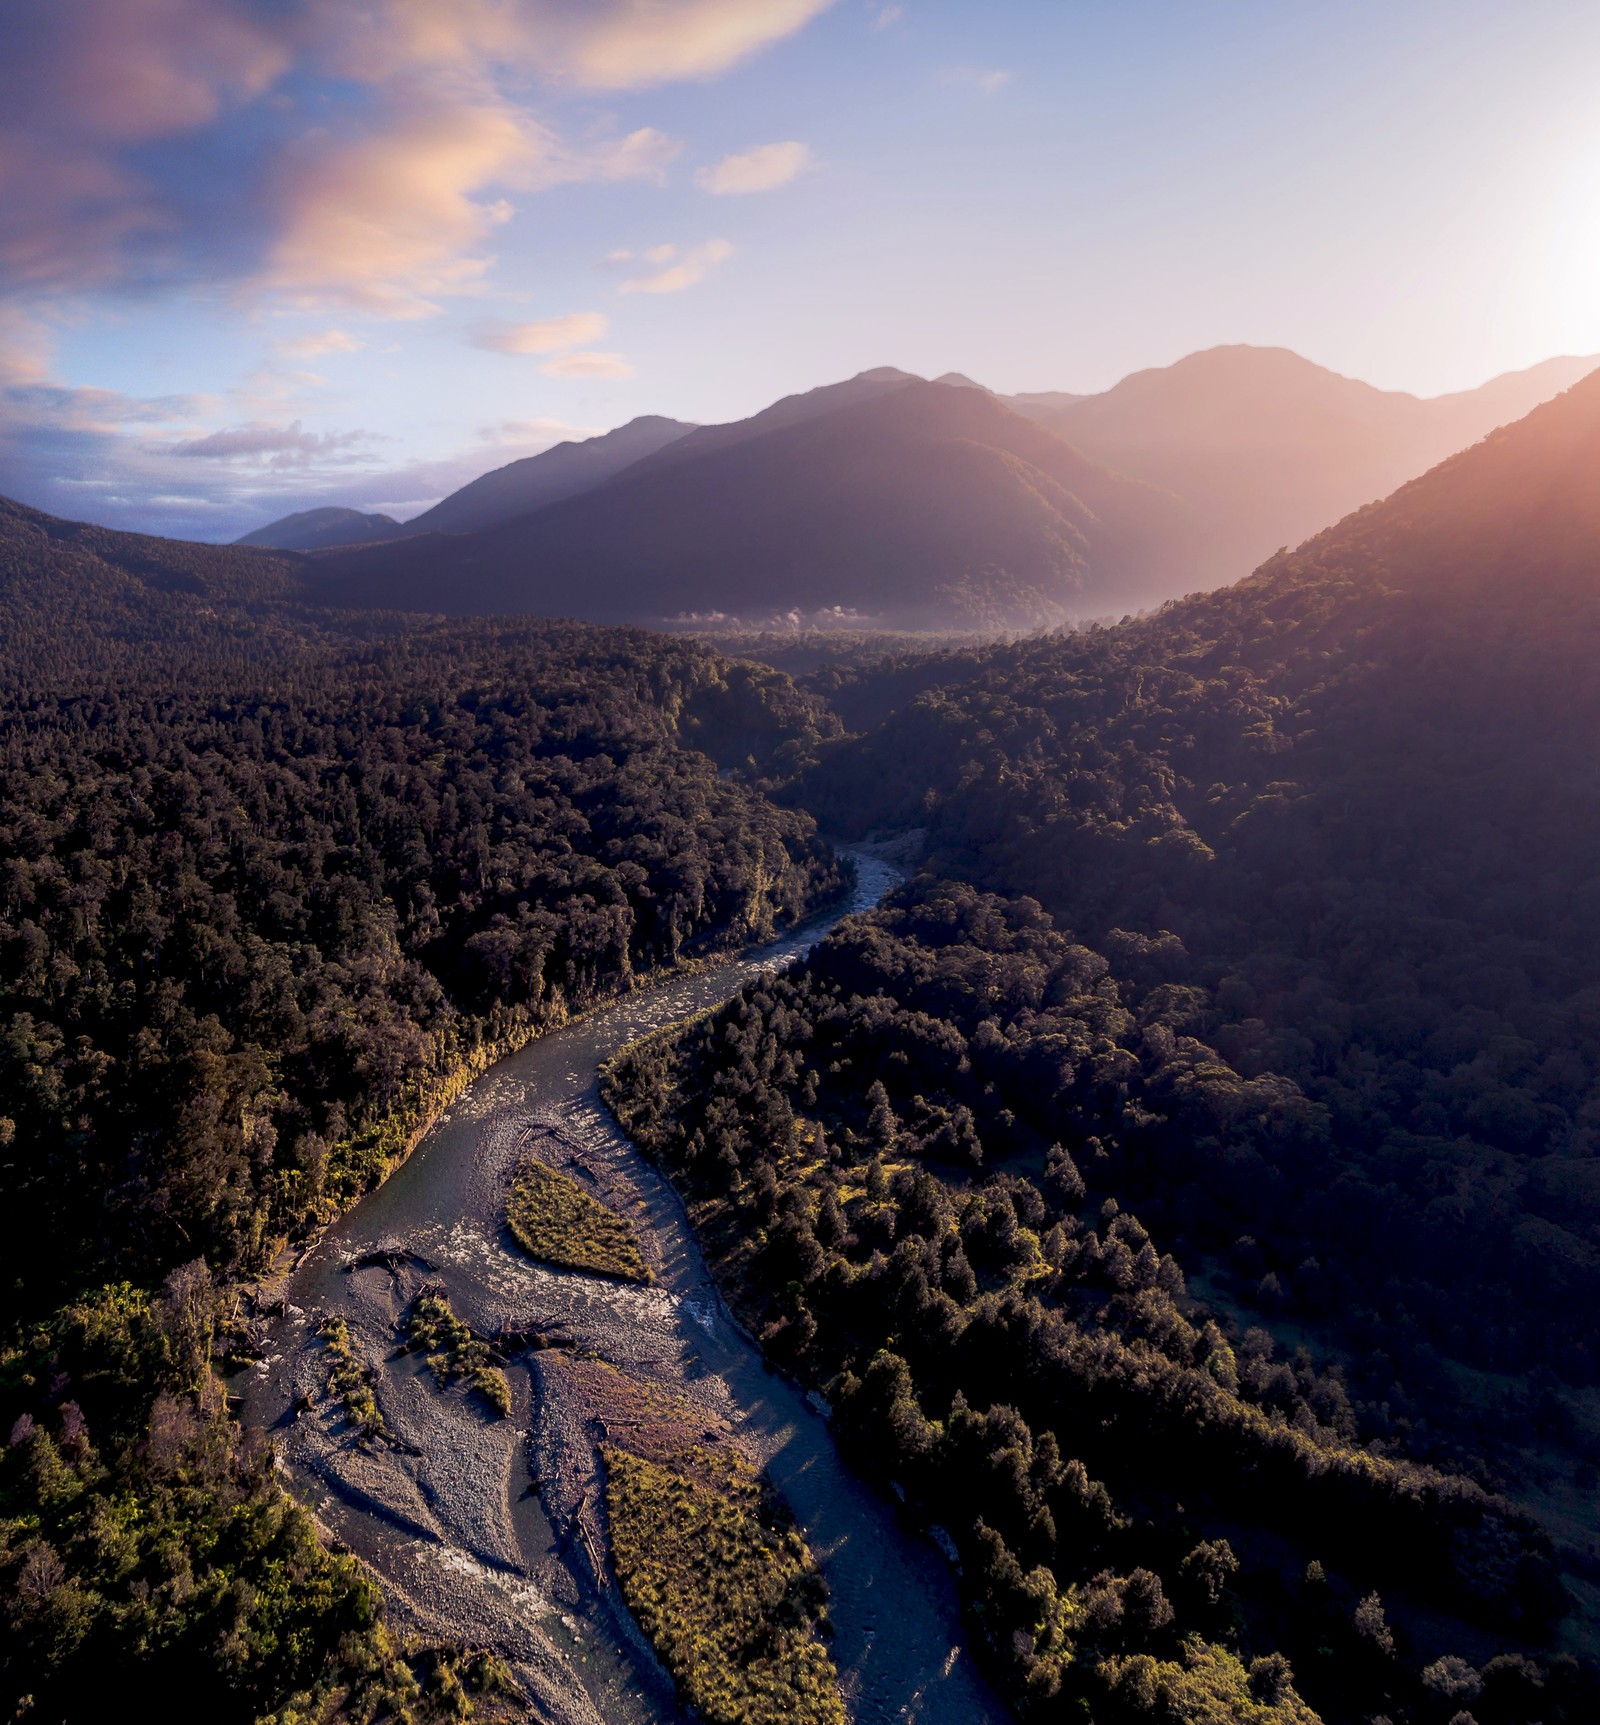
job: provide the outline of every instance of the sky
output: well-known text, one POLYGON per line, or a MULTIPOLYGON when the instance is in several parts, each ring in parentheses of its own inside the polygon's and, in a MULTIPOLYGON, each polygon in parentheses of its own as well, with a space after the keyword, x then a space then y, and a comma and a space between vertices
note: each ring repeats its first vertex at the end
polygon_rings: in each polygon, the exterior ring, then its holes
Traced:
POLYGON ((1318 7, 1251 0, 8 0, 0 13, 0 492, 52 513, 150 532, 224 541, 289 511, 330 502, 407 517, 485 469, 653 411, 699 422, 739 418, 784 395, 887 363, 927 376, 956 369, 998 390, 1090 390, 1222 342, 1280 345, 1381 387, 1440 394, 1556 354, 1600 352, 1600 15, 1590 0, 1330 0, 1318 7))

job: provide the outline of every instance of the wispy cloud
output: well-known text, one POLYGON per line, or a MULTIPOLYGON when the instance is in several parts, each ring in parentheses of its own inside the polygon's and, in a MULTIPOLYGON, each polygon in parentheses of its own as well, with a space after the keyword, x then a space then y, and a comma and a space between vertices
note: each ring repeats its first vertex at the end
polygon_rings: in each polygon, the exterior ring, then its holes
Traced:
POLYGON ((546 375, 561 378, 625 379, 635 376, 633 367, 617 352, 579 351, 562 355, 545 363, 539 369, 546 375))
POLYGON ((482 428, 476 438, 441 456, 385 465, 386 440, 357 430, 307 431, 302 420, 266 407, 277 379, 255 379, 224 402, 206 395, 141 396, 69 386, 52 375, 45 332, 0 305, 0 493, 64 516, 185 537, 229 539, 291 511, 327 503, 408 516, 491 468, 601 429, 549 417, 510 421, 482 428), (216 416, 226 410, 231 422, 217 427, 216 416))
POLYGON ((365 344, 360 340, 339 329, 329 329, 282 340, 277 345, 277 351, 283 355, 296 358, 315 358, 331 353, 351 353, 361 350, 365 344))
MULTIPOLYGON (((724 239, 713 239, 688 249, 673 245, 654 246, 639 255, 642 261, 663 266, 645 274, 631 277, 621 284, 619 291, 623 293, 665 294, 681 291, 699 283, 719 264, 733 254, 734 246, 724 239)), ((612 261, 625 262, 630 254, 612 253, 612 261)))
POLYGON ((905 17, 906 7, 901 4, 883 5, 874 18, 874 28, 880 31, 885 30, 900 22, 905 17))
POLYGON ((518 323, 487 321, 475 325, 469 333, 469 340, 477 347, 506 354, 533 355, 553 353, 601 338, 608 328, 608 319, 600 312, 581 312, 549 319, 518 323))
POLYGON ((783 141, 759 146, 724 158, 719 163, 699 169, 695 177, 696 185, 703 191, 716 195, 738 195, 768 191, 789 184, 815 162, 810 147, 803 142, 783 141))
POLYGON ((364 446, 374 441, 373 434, 362 431, 311 433, 304 431, 299 420, 283 426, 260 424, 231 427, 199 437, 162 446, 158 452, 187 459, 258 464, 278 469, 371 459, 364 446))
POLYGON ((941 75, 940 81, 946 84, 973 88, 985 96, 994 96, 1011 81, 1012 73, 1008 69, 972 67, 956 67, 949 69, 941 75))

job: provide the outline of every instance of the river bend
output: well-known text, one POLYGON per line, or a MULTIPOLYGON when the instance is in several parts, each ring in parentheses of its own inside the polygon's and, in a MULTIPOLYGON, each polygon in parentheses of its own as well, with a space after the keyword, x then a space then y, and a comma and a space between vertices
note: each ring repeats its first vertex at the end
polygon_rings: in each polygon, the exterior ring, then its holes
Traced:
MULTIPOLYGON (((560 1332, 613 1366, 693 1400, 769 1473, 790 1504, 831 1586, 835 1655, 850 1712, 858 1724, 1000 1725, 1009 1715, 973 1668, 950 1574, 932 1544, 902 1527, 892 1505, 844 1469, 824 1419, 796 1387, 769 1371, 719 1299, 675 1192, 617 1127, 598 1099, 597 1068, 635 1037, 726 1000, 758 975, 790 965, 846 914, 840 909, 754 952, 595 1010, 493 1066, 444 1114, 403 1166, 324 1234, 293 1270, 264 1358, 242 1384, 246 1419, 271 1431, 290 1484, 331 1534, 375 1569, 400 1631, 494 1648, 514 1669, 538 1717, 555 1725, 634 1725, 681 1719, 669 1680, 623 1606, 606 1564, 594 1433, 554 1353, 526 1353, 509 1363, 513 1417, 493 1421, 458 1391, 440 1394, 421 1359, 396 1354, 396 1323, 420 1286, 442 1280, 458 1314, 482 1335, 519 1325, 560 1332), (633 1220, 656 1281, 646 1287, 531 1264, 510 1242, 501 1217, 511 1171, 529 1153, 577 1175, 633 1220), (327 1389, 327 1360, 316 1327, 332 1313, 345 1317, 395 1442, 374 1448, 357 1443, 327 1389)), ((870 907, 900 878, 891 864, 863 852, 851 911, 870 907)))

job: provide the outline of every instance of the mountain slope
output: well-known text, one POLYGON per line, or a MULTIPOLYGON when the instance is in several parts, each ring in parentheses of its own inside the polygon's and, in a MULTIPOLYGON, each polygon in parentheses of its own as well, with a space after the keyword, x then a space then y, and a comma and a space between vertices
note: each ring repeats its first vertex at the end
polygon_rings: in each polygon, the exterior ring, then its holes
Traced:
POLYGON ((353 509, 329 506, 292 514, 243 536, 233 543, 243 546, 290 551, 311 551, 330 547, 373 542, 391 537, 403 530, 394 518, 381 514, 365 514, 353 509))
MULTIPOLYGON (((0 677, 12 690, 96 681, 112 666, 145 675, 159 662, 172 669, 218 658, 266 664, 293 647, 293 636, 345 633, 339 620, 321 611, 291 618, 288 608, 302 588, 302 556, 235 545, 200 545, 59 519, 0 497, 0 677)), ((353 619, 361 631, 372 631, 376 618, 353 619)))
MULTIPOLYGON (((1106 631, 887 668, 886 718, 826 752, 801 795, 826 818, 861 828, 907 821, 928 828, 931 867, 1003 893, 1029 893, 1107 961, 1125 1007, 1146 1027, 1129 1106, 1143 1124, 1096 1149, 1120 1202, 1165 1220, 1174 1251, 1249 1322, 1288 1331, 1339 1362, 1367 1429, 1440 1460, 1466 1458, 1583 1548, 1591 1537, 1600 1360, 1591 1315, 1600 1299, 1600 889, 1600 817, 1594 743, 1600 727, 1600 376, 1595 376, 1235 585, 1106 631)), ((858 711, 872 708, 872 670, 848 693, 858 711)), ((1585 1606, 1584 1635, 1600 1645, 1600 1614, 1585 1606)))
POLYGON ((1600 796, 1600 375, 1238 583, 1105 630, 837 671, 817 682, 888 718, 821 750, 796 797, 844 830, 916 825, 928 834, 924 872, 874 914, 846 922, 801 964, 722 1011, 629 1049, 611 1070, 610 1105, 688 1191, 712 1262, 770 1355, 827 1390, 842 1441, 954 1545, 964 1596, 1029 1719, 1544 1725, 1600 1718, 1598 1674, 1563 1655, 1600 1648, 1593 1578, 1600 1371, 1600 796), (1257 1656, 1233 1689, 1186 1690, 1212 1636, 1257 1656))
POLYGON ((1477 390, 1426 400, 1338 376, 1286 350, 1237 346, 1193 354, 1171 366, 1135 373, 1101 395, 1032 394, 1010 398, 1011 404, 1098 461, 1181 495, 1195 504, 1199 528, 1192 571, 1197 584, 1235 578, 1283 545, 1291 545, 1422 472, 1575 382, 1600 360, 1566 357, 1492 380, 1477 390))
POLYGON ((408 523, 406 531, 461 533, 485 529, 594 488, 628 466, 694 432, 686 423, 659 416, 641 416, 603 435, 580 441, 566 441, 536 455, 509 464, 475 479, 408 523))
POLYGON ((748 421, 694 431, 583 496, 460 541, 417 539, 332 559, 318 573, 318 595, 334 602, 463 612, 508 610, 634 622, 711 615, 756 621, 791 612, 833 614, 901 627, 1027 628, 1112 609, 1125 611, 1186 583, 1180 569, 1187 514, 1173 498, 1101 468, 985 393, 880 372, 779 404, 748 421))

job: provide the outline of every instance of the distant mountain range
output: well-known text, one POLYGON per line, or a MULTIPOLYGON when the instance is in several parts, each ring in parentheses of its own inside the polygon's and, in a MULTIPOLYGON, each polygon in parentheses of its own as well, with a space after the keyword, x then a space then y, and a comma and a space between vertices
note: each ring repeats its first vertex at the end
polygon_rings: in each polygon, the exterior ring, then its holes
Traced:
POLYGON ((698 427, 652 415, 587 441, 569 442, 484 475, 406 525, 352 510, 311 510, 249 535, 240 544, 320 553, 309 574, 319 598, 346 606, 452 613, 530 612, 617 621, 764 624, 788 617, 866 627, 1016 631, 1138 609, 1243 575, 1281 546, 1298 543, 1558 393, 1599 364, 1596 358, 1557 358, 1459 394, 1424 399, 1346 379, 1280 348, 1222 347, 1131 376, 1101 395, 1034 393, 1002 397, 956 372, 928 382, 889 367, 785 399, 742 422, 698 427))
POLYGON ((327 506, 289 515, 239 538, 235 543, 241 546, 284 551, 309 551, 384 540, 406 530, 391 516, 377 513, 367 514, 348 508, 327 506))
POLYGON ((744 422, 691 431, 583 493, 487 530, 458 537, 423 535, 327 557, 320 565, 319 595, 329 604, 466 613, 523 611, 613 621, 768 621, 791 613, 867 626, 1012 630, 1056 625, 1075 615, 1141 606, 1185 585, 1181 565, 1193 528, 1191 511, 1171 495, 1104 469, 984 391, 959 390, 883 369, 782 402, 744 422))
POLYGON ((1092 459, 1191 501, 1200 521, 1188 568, 1192 586, 1206 587, 1242 576, 1279 548, 1296 544, 1563 391, 1600 365, 1600 356, 1555 358, 1465 392, 1426 399, 1342 377, 1283 349, 1231 346, 1190 355, 1172 366, 1135 373, 1101 395, 1029 394, 1004 397, 1012 407, 1059 435, 1092 459))

